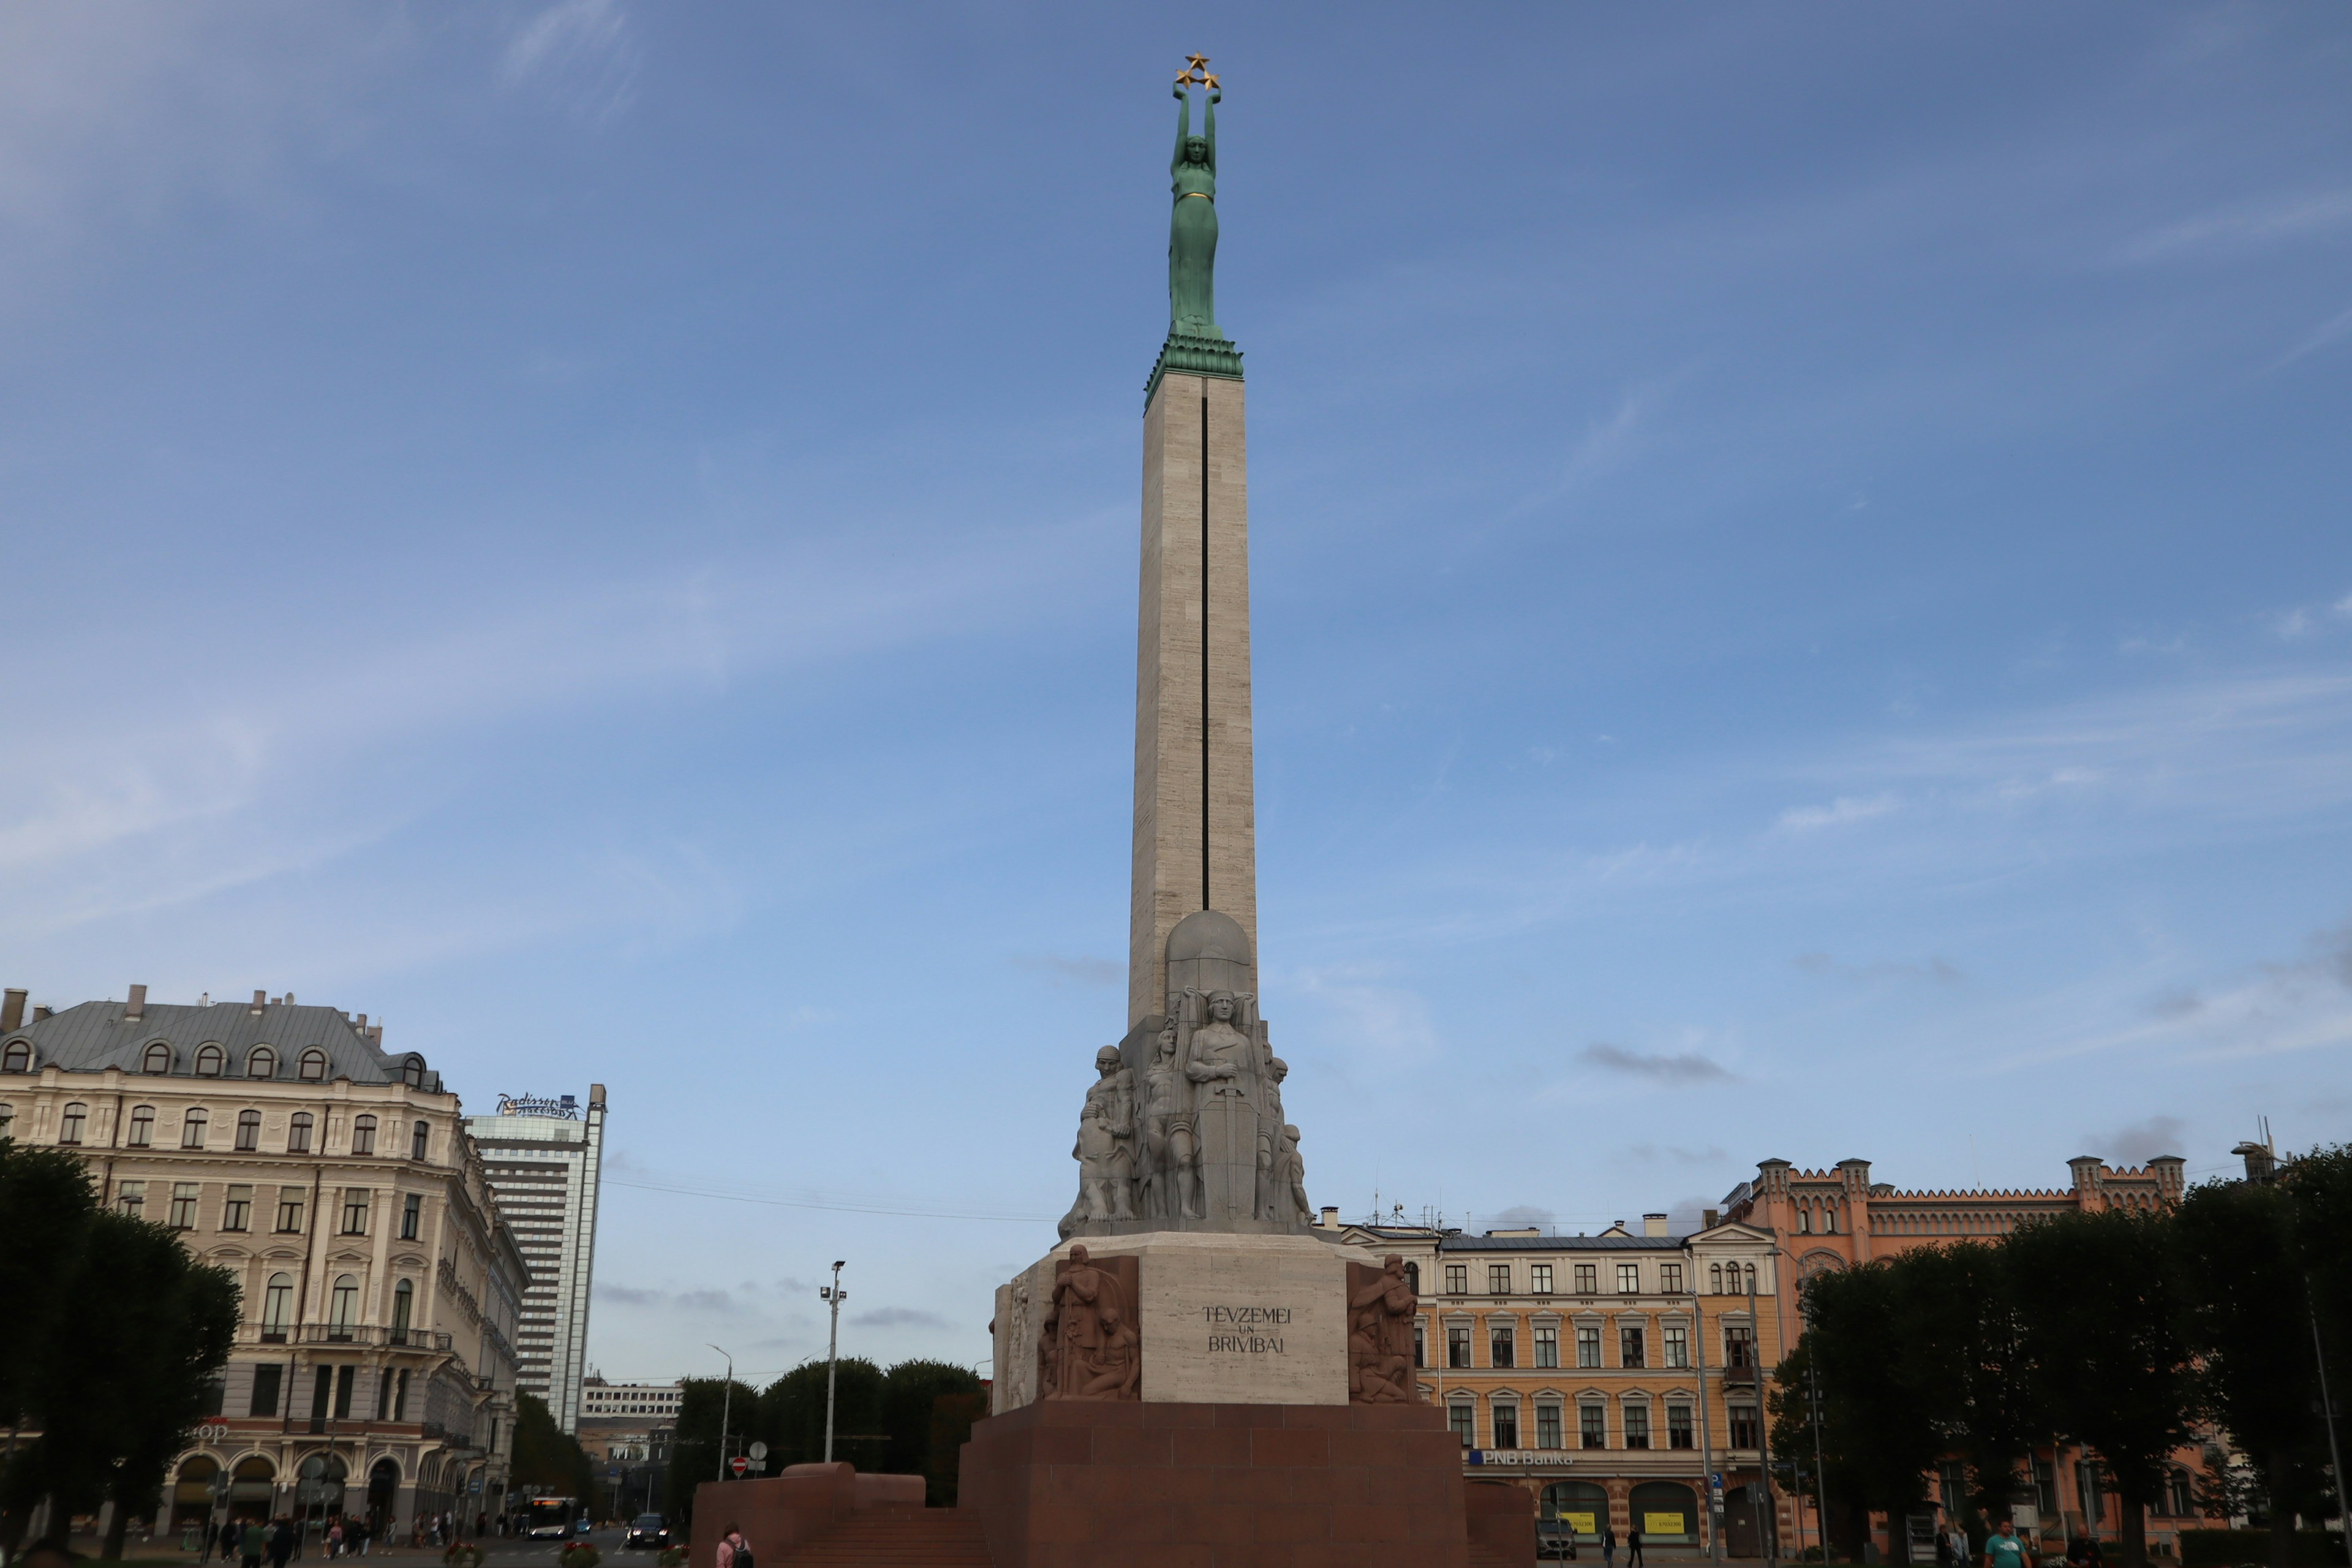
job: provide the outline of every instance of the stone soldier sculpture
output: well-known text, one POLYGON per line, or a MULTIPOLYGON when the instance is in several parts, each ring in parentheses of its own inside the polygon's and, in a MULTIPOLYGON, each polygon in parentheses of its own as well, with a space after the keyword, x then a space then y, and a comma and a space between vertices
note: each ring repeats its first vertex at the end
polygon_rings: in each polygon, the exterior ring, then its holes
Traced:
POLYGON ((1400 1256, 1391 1255, 1377 1276, 1361 1266, 1351 1266, 1351 1276, 1370 1276, 1356 1283, 1350 1293, 1350 1400, 1355 1403, 1413 1402, 1412 1335, 1418 1298, 1400 1256))
POLYGON ((1081 1164, 1081 1195, 1087 1217, 1093 1220, 1134 1219, 1131 1195, 1136 1170, 1134 1097, 1131 1079, 1117 1046, 1105 1046, 1097 1053, 1097 1081, 1088 1089, 1072 1156, 1081 1164))
POLYGON ((1195 1115, 1191 1107, 1190 1084, 1178 1059, 1180 1028, 1176 1017, 1167 1017, 1157 1036, 1150 1062, 1145 1069, 1145 1102, 1140 1152, 1145 1191, 1143 1206, 1148 1218, 1199 1218, 1197 1185, 1199 1148, 1195 1115))

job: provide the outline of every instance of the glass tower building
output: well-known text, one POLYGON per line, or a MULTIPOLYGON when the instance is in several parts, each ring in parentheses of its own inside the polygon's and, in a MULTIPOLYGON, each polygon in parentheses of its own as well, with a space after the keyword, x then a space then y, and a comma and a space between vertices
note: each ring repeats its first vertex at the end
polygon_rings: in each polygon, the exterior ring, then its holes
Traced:
POLYGON ((518 1386, 543 1398, 561 1430, 576 1434, 582 1405, 605 1108, 604 1085, 592 1084, 584 1109, 569 1094, 556 1098, 500 1096, 498 1114, 467 1118, 467 1126, 482 1159, 501 1216, 514 1234, 532 1276, 524 1297, 516 1344, 518 1386))

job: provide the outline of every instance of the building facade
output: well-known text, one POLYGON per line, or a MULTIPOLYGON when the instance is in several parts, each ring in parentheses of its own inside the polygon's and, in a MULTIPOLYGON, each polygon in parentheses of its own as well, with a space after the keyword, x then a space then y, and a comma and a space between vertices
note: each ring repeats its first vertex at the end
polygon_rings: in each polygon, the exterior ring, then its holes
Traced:
POLYGON ((465 1134, 458 1101, 419 1054, 385 1051, 381 1024, 257 992, 249 1005, 150 1005, 141 985, 123 1002, 92 1002, 25 1016, 26 993, 9 989, 0 1008, 0 1130, 21 1142, 79 1152, 108 1205, 172 1226, 197 1260, 228 1269, 242 1288, 243 1315, 215 1407, 196 1445, 174 1459, 166 1511, 172 1523, 233 1516, 368 1517, 381 1533, 404 1534, 419 1512, 470 1511, 505 1491, 513 1432, 516 1331, 529 1273, 514 1237, 499 1220, 482 1163, 465 1134))
POLYGON ((1727 1547, 1736 1554, 1752 1553, 1763 1496, 1759 1452, 1764 1419, 1758 1372, 1785 1355, 1772 1237, 1750 1226, 1713 1222, 1690 1236, 1667 1235, 1664 1215, 1647 1215, 1638 1235, 1619 1225, 1595 1236, 1550 1236, 1531 1229, 1479 1235, 1418 1227, 1345 1226, 1342 1238, 1406 1260, 1421 1292, 1415 1350, 1421 1398, 1442 1407, 1463 1445, 1465 1478, 1507 1481, 1535 1492, 1539 1519, 1562 1521, 1583 1542, 1637 1530, 1658 1546, 1708 1545, 1708 1489, 1718 1478, 1725 1492, 1727 1547))
POLYGON ((611 1383, 592 1371, 583 1381, 578 1437, 585 1452, 611 1489, 614 1512, 623 1517, 657 1509, 683 1393, 682 1383, 611 1383))
POLYGON ((544 1400, 561 1430, 577 1435, 581 1415, 606 1101, 604 1085, 593 1084, 584 1109, 569 1094, 555 1099, 500 1096, 499 1114, 469 1118, 467 1128, 482 1153, 501 1212, 514 1230, 532 1275, 524 1300, 519 1345, 520 1386, 544 1400))
MULTIPOLYGON (((1804 1170, 1781 1158, 1759 1162, 1757 1177, 1733 1189, 1723 1204, 1727 1218, 1773 1238, 1788 1267, 1779 1272, 1780 1310, 1793 1338, 1801 1331, 1799 1294, 1804 1281, 1823 1273, 1925 1247, 1970 1239, 1995 1240, 2034 1220, 2068 1213, 2120 1210, 2155 1213, 2177 1205, 2183 1195, 2185 1160, 2177 1156, 2152 1157, 2143 1167, 2113 1167, 2091 1155, 2069 1160, 2070 1181, 2063 1189, 1912 1191, 1873 1181, 1870 1163, 1853 1158, 1820 1170, 1804 1170)), ((2094 1458, 2074 1446, 2042 1446, 2029 1458, 2026 1480, 2011 1507, 2021 1534, 2053 1547, 2081 1532, 2120 1534, 2122 1504, 2094 1458)), ((2174 1552, 2179 1531, 2203 1523, 2195 1498, 2199 1472, 2221 1468, 2224 1439, 2218 1433, 2176 1454, 2169 1482, 2145 1522, 2152 1549, 2174 1552)), ((1960 1516, 1967 1489, 1958 1464, 1946 1464, 1937 1480, 1937 1505, 1947 1519, 1960 1516)), ((1902 1556, 1901 1531, 1881 1517, 1873 1522, 1889 1556, 1902 1556)))

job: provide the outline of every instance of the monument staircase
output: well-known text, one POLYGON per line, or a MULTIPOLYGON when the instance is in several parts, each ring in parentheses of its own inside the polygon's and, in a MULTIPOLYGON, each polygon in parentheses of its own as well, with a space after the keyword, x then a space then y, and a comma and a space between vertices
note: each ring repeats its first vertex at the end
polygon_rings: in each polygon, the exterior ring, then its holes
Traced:
POLYGON ((860 1509, 814 1539, 788 1549, 778 1560, 786 1568, 993 1568, 978 1516, 967 1510, 897 1505, 860 1509))

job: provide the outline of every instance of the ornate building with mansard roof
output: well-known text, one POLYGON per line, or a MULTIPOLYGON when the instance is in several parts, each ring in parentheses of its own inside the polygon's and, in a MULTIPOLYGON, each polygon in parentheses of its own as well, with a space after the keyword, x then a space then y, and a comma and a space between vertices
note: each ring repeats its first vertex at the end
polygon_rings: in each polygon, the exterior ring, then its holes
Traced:
POLYGON ((487 1184, 456 1097, 420 1055, 385 1050, 382 1024, 256 991, 249 1004, 154 1005, 133 984, 127 999, 26 1012, 26 993, 9 989, 0 1004, 0 1135, 79 1152, 108 1205, 173 1226, 198 1260, 227 1268, 242 1288, 244 1313, 215 1414, 174 1465, 166 1505, 172 1522, 284 1514, 368 1516, 381 1533, 404 1534, 418 1513, 497 1511, 507 1486, 515 1412, 515 1334, 530 1271, 487 1184))

